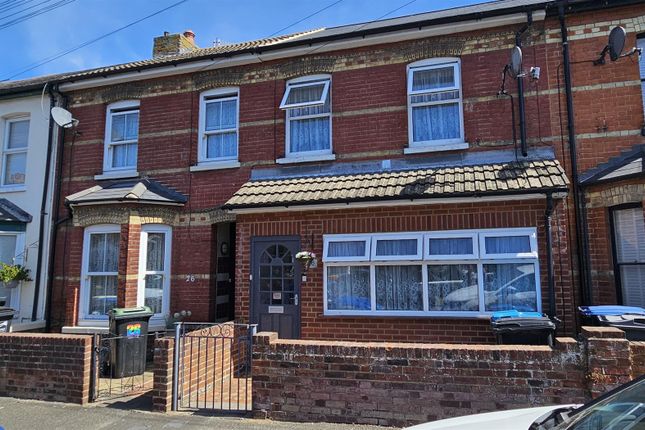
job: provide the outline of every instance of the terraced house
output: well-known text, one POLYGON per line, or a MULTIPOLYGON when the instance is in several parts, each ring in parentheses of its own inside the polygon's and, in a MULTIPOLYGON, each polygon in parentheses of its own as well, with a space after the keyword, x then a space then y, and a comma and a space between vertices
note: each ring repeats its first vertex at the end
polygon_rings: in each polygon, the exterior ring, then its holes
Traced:
MULTIPOLYGON (((645 30, 645 7, 639 2, 505 0, 472 6, 233 44, 198 49, 193 32, 158 36, 150 59, 50 78, 60 99, 80 122, 75 132, 65 131, 50 308, 53 326, 68 332, 106 331, 109 308, 147 304, 154 309, 153 327, 162 328, 167 313, 190 309, 193 321, 250 321, 288 338, 415 341, 492 342, 488 319, 492 311, 512 308, 546 312, 561 319, 563 333, 576 331, 575 306, 585 302, 645 305, 640 275, 645 229, 642 207, 642 100, 638 53, 595 65, 613 27, 620 25, 627 29, 626 54, 645 30), (524 52, 521 68, 516 57, 509 67, 512 49, 524 52)), ((21 84, 40 86, 48 77, 21 84)))

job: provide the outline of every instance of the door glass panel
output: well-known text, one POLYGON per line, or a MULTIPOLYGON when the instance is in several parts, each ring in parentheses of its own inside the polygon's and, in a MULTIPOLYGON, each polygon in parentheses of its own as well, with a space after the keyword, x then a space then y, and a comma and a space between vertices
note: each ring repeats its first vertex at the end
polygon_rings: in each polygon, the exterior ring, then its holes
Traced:
POLYGON ((145 292, 144 305, 150 307, 155 314, 162 313, 164 276, 160 274, 145 275, 145 292))
POLYGON ((148 233, 147 254, 147 259, 146 270, 151 271, 164 271, 165 246, 165 233, 148 233))
MULTIPOLYGON (((0 262, 7 264, 14 264, 14 260, 16 253, 16 247, 17 235, 0 235, 0 262)), ((4 300, 6 306, 11 307, 16 306, 11 302, 13 289, 5 288, 0 283, 0 300, 4 300)))
POLYGON ((166 265, 166 233, 162 232, 148 232, 143 235, 146 239, 146 257, 145 270, 143 282, 144 291, 143 296, 144 305, 150 307, 155 314, 160 314, 164 312, 164 294, 168 284, 167 280, 169 275, 166 265))

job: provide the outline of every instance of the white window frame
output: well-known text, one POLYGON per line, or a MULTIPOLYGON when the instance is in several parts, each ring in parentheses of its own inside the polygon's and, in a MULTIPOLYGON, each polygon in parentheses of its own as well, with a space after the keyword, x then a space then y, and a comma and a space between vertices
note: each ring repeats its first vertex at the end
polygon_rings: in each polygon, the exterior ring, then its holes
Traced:
POLYGON ((389 316, 460 318, 490 318, 492 311, 485 311, 484 280, 483 266, 487 264, 532 264, 535 270, 536 308, 538 312, 542 312, 539 260, 537 249, 537 228, 512 228, 465 230, 363 234, 323 235, 323 301, 323 314, 327 316, 370 316, 374 317, 389 316), (428 265, 457 265, 459 264, 476 265, 478 277, 477 283, 479 308, 475 311, 429 311, 428 282, 428 265), (376 310, 376 266, 410 265, 421 266, 423 288, 422 293, 423 311, 390 311, 376 310), (328 310, 328 290, 327 267, 333 266, 350 267, 357 266, 370 267, 370 292, 371 310, 328 310), (502 254, 484 255, 481 250, 481 245, 484 241, 483 237, 500 236, 522 236, 531 235, 532 253, 522 253, 515 255, 502 254), (402 259, 393 257, 387 261, 375 256, 376 240, 383 239, 400 239, 418 238, 423 248, 420 252, 423 258, 416 259, 406 256, 402 259), (431 256, 428 251, 430 238, 468 238, 473 237, 473 255, 461 256, 431 256), (347 241, 349 240, 367 240, 372 243, 369 258, 345 257, 328 257, 328 244, 335 241, 347 241))
POLYGON ((144 224, 141 228, 139 262, 139 269, 137 297, 137 306, 145 306, 145 276, 151 274, 160 274, 164 276, 164 280, 162 298, 162 312, 154 314, 152 318, 156 320, 163 320, 169 312, 170 306, 170 283, 171 271, 172 231, 172 227, 167 225, 159 224, 144 224), (147 256, 147 238, 149 233, 161 233, 165 234, 164 253, 164 271, 150 271, 146 270, 147 256))
POLYGON ((416 233, 386 233, 384 234, 378 234, 372 235, 371 256, 372 261, 383 261, 387 262, 406 261, 417 261, 422 259, 423 241, 423 235, 416 233), (413 239, 417 241, 417 252, 413 255, 380 256, 376 254, 378 241, 385 240, 409 240, 413 239))
POLYGON ((107 108, 106 115, 105 140, 104 147, 103 169, 104 175, 115 175, 128 177, 136 174, 138 162, 139 144, 139 137, 135 140, 125 140, 113 143, 111 140, 111 135, 113 116, 126 113, 131 113, 135 111, 139 114, 139 119, 138 130, 140 126, 140 102, 137 100, 129 100, 125 101, 121 101, 110 104, 107 108), (116 167, 112 167, 112 154, 114 146, 123 145, 137 143, 137 162, 134 166, 116 167))
POLYGON ((459 231, 443 232, 432 232, 424 234, 424 259, 429 260, 470 260, 479 258, 478 233, 464 230, 463 232, 459 231), (436 255, 430 254, 430 248, 429 243, 430 239, 470 239, 472 242, 473 253, 469 254, 459 254, 449 255, 451 254, 436 255))
MULTIPOLYGON (((121 233, 121 226, 117 224, 103 224, 86 227, 84 231, 81 274, 79 306, 79 325, 108 325, 108 316, 94 316, 89 314, 90 286, 89 280, 90 274, 89 270, 90 246, 90 238, 92 234, 98 234, 121 233)), ((92 275, 98 276, 103 275, 113 276, 114 272, 92 272, 92 275)), ((117 277, 119 276, 117 268, 117 277)))
POLYGON ((5 127, 4 132, 4 136, 2 148, 2 169, 0 173, 2 176, 0 179, 0 189, 23 189, 26 187, 28 160, 25 165, 25 183, 21 184, 5 184, 6 171, 6 167, 8 155, 15 154, 25 153, 25 156, 28 157, 28 153, 31 130, 31 119, 29 115, 21 115, 5 119, 4 124, 5 127), (21 122, 23 121, 29 121, 28 130, 27 145, 23 148, 18 148, 12 149, 8 148, 10 136, 10 127, 12 123, 21 122))
MULTIPOLYGON (((26 233, 19 231, 4 231, 0 231, 0 236, 16 236, 16 242, 13 260, 13 264, 17 264, 24 265, 25 245, 25 241, 26 233)), ((19 319, 20 315, 20 302, 22 286, 21 284, 18 287, 11 289, 10 306, 15 309, 14 319, 19 319)))
POLYGON ((444 58, 425 59, 407 65, 407 99, 408 121, 408 153, 420 152, 417 150, 434 150, 438 151, 452 149, 464 149, 469 146, 465 143, 464 132, 463 97, 461 75, 461 63, 459 58, 444 58), (457 103, 459 107, 460 125, 460 137, 452 139, 444 139, 414 142, 413 117, 412 112, 414 107, 444 104, 452 104, 457 103), (451 87, 442 88, 434 91, 422 90, 412 91, 413 81, 413 74, 418 71, 429 70, 441 68, 445 68, 447 66, 452 66, 454 70, 455 84, 451 87), (443 101, 416 103, 412 104, 412 96, 416 95, 449 91, 459 91, 459 98, 443 101))
POLYGON ((523 228, 521 229, 511 229, 504 231, 504 229, 499 229, 503 231, 491 230, 482 232, 480 243, 480 255, 484 258, 538 258, 537 245, 537 231, 533 228, 523 228), (486 237, 520 237, 523 236, 529 236, 530 252, 506 253, 502 254, 488 253, 486 251, 486 237))
POLYGON ((280 105, 281 109, 285 110, 285 150, 286 158, 278 160, 278 162, 284 162, 290 160, 314 161, 319 158, 326 159, 333 153, 332 118, 332 101, 329 92, 331 84, 331 75, 325 74, 313 75, 293 79, 287 82, 284 96, 280 105), (290 129, 291 121, 295 121, 316 118, 324 118, 329 117, 329 149, 299 152, 292 152, 290 148, 290 129), (320 85, 321 81, 326 81, 323 90, 321 98, 317 102, 296 103, 288 105, 286 101, 292 88, 297 88, 309 86, 320 85), (329 95, 329 112, 325 113, 303 116, 291 118, 290 113, 291 109, 324 105, 325 101, 329 95))
POLYGON ((221 167, 239 167, 239 141, 240 105, 239 88, 235 87, 226 87, 209 90, 202 92, 200 96, 199 119, 199 123, 198 127, 199 133, 198 156, 198 166, 210 166, 214 168, 221 167), (226 101, 229 100, 235 100, 236 104, 236 123, 234 128, 206 131, 206 108, 209 103, 216 102, 226 101), (218 134, 229 133, 235 131, 236 141, 236 156, 207 158, 207 140, 208 136, 218 134))
POLYGON ((323 262, 334 260, 332 261, 336 262, 343 261, 347 262, 356 261, 364 261, 368 260, 370 255, 371 235, 335 235, 332 237, 326 236, 324 239, 323 262), (341 242, 360 242, 365 242, 365 253, 361 256, 352 256, 330 257, 328 256, 329 246, 330 243, 341 242))

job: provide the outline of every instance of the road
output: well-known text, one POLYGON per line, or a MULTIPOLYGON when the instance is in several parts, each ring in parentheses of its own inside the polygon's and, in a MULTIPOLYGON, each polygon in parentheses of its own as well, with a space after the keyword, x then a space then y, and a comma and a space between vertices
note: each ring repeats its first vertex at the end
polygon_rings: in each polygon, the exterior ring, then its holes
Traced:
POLYGON ((214 429, 233 430, 381 430, 385 427, 314 423, 292 423, 232 417, 220 417, 182 413, 161 414, 126 408, 117 402, 110 405, 102 404, 94 404, 86 407, 68 404, 14 399, 0 396, 0 428, 7 430, 97 430, 101 429, 112 430, 159 430, 163 429, 210 430, 214 429))

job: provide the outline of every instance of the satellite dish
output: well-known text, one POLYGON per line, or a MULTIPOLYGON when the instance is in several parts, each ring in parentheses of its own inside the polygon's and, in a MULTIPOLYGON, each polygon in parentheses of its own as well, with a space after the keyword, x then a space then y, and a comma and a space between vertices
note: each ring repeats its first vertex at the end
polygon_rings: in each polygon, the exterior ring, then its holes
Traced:
POLYGON ((520 47, 516 46, 511 50, 511 57, 509 67, 509 71, 511 75, 515 78, 519 77, 521 75, 522 67, 522 52, 520 47))
POLYGON ((72 128, 78 124, 78 120, 74 119, 69 111, 60 107, 53 107, 51 110, 51 115, 56 124, 64 128, 72 128))
POLYGON ((625 29, 621 26, 617 26, 610 31, 608 42, 609 53, 611 61, 616 61, 621 55, 623 51, 625 44, 626 33, 625 29))

